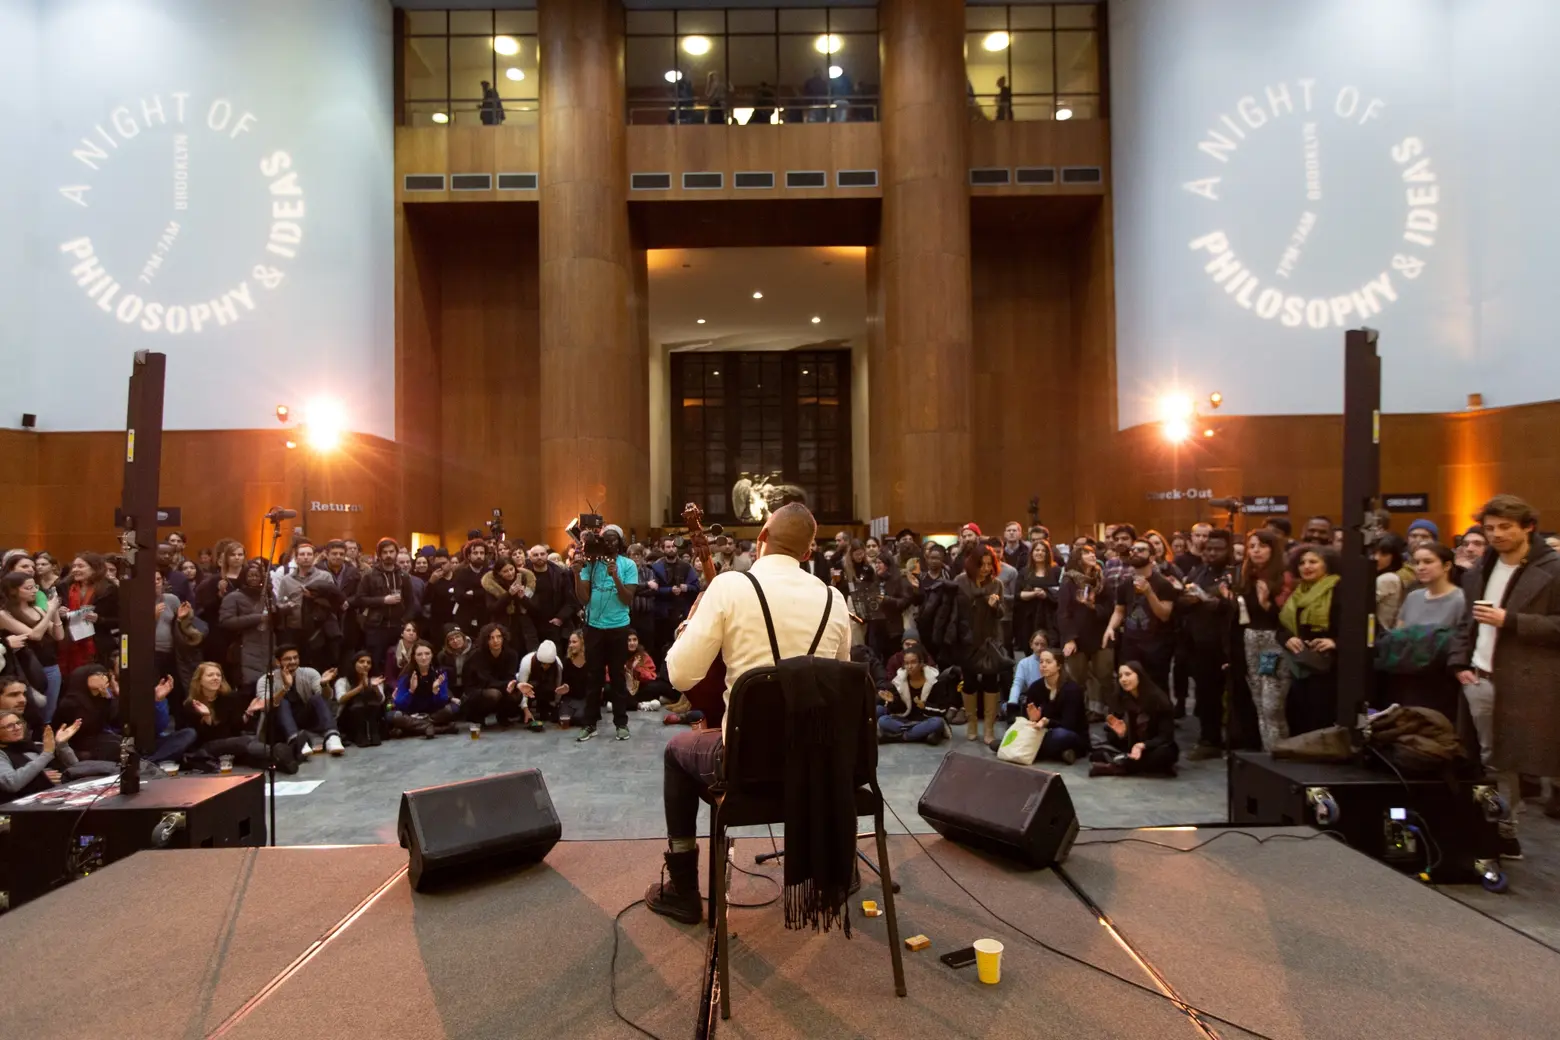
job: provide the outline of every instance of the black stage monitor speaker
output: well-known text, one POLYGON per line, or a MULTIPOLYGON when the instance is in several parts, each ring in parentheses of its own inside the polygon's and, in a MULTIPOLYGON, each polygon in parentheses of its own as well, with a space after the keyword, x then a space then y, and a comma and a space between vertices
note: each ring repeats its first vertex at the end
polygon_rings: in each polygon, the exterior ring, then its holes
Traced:
POLYGON ((409 850, 409 877, 414 889, 423 891, 471 871, 488 870, 539 862, 561 838, 561 825, 539 769, 526 770, 405 792, 400 806, 398 832, 400 844, 409 850))
POLYGON ((948 752, 919 801, 919 813, 946 839, 1012 858, 1038 869, 1064 861, 1080 829, 1075 811, 1061 775, 984 757, 948 752))

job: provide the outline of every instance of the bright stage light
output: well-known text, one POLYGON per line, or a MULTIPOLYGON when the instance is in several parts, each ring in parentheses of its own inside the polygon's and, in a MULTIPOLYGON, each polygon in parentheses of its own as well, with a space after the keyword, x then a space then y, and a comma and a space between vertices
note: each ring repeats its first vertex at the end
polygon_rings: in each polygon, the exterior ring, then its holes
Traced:
POLYGON ((1185 441, 1190 435, 1190 425, 1184 419, 1171 419, 1165 421, 1162 426, 1165 437, 1170 443, 1179 443, 1185 441))
POLYGON ((995 31, 986 35, 982 42, 983 48, 989 52, 997 52, 1007 49, 1010 44, 1010 38, 1008 33, 1003 31, 995 31))
POLYGON ((305 411, 305 437, 310 448, 318 452, 334 451, 340 445, 346 424, 343 410, 339 401, 322 398, 311 401, 305 411))
POLYGON ((1159 403, 1159 415, 1162 420, 1170 420, 1187 421, 1195 415, 1195 406, 1189 396, 1177 393, 1168 395, 1162 398, 1159 403))
POLYGON ((1222 393, 1215 391, 1210 394, 1209 401, 1211 406, 1216 409, 1222 404, 1223 398, 1222 393))
POLYGON ((843 48, 843 43, 840 37, 834 34, 819 35, 814 42, 815 50, 822 54, 833 54, 838 52, 843 48))

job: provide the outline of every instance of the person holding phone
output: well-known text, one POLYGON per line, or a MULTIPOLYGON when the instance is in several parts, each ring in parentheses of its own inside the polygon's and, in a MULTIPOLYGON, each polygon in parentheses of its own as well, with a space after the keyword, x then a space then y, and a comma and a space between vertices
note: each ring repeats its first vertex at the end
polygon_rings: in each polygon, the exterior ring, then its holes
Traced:
MULTIPOLYGON (((359 612, 365 646, 376 662, 385 660, 385 653, 394 645, 404 623, 415 619, 415 606, 410 597, 410 576, 400 572, 395 564, 400 545, 392 538, 383 538, 376 544, 376 565, 362 576, 348 602, 359 612)), ((432 617, 437 624, 445 621, 435 613, 432 617)))

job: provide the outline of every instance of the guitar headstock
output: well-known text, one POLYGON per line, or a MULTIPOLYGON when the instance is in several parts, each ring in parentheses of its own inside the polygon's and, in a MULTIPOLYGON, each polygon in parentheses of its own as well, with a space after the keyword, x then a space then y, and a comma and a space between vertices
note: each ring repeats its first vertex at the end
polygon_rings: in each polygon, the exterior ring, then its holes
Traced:
POLYGON ((706 581, 713 577, 714 571, 708 536, 702 525, 703 511, 697 504, 689 502, 684 508, 682 518, 688 530, 690 542, 690 553, 700 572, 706 581))

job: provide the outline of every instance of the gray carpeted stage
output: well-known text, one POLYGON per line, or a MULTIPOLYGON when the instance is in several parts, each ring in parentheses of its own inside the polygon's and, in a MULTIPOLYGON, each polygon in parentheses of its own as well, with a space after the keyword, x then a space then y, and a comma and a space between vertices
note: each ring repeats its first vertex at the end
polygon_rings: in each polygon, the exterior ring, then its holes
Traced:
MULTIPOLYGON (((733 910, 733 1016, 721 1033, 749 1037, 1067 1037, 1498 1038, 1553 1037, 1560 1017, 1560 955, 1327 838, 1256 843, 1236 833, 1187 854, 1120 838, 1186 847, 1220 831, 1086 831, 1060 874, 1020 870, 935 838, 891 837, 902 935, 928 934, 934 945, 905 957, 909 997, 894 998, 883 920, 852 914, 856 938, 784 931, 779 906, 733 910), (952 972, 937 956, 985 935, 1007 944, 1001 985, 981 986, 972 968, 952 972), (1010 922, 1071 955, 1131 980, 1148 992, 1040 948, 986 914, 939 869, 938 862, 1010 922), (1157 989, 1150 968, 1183 1000, 1212 1014, 1205 1032, 1157 989), (1098 906, 1143 960, 1136 960, 1089 909, 1098 906)), ((404 878, 405 852, 392 846, 143 852, 0 918, 5 1036, 232 1037, 625 1038, 640 1035, 613 1015, 608 991, 616 915, 656 876, 662 841, 561 842, 540 866, 436 894, 414 895, 404 878)), ((658 918, 639 906, 623 915, 616 971, 620 1011, 660 1038, 693 1033, 706 931, 658 918)), ((758 903, 775 894, 779 867, 751 864, 768 839, 739 840, 736 864, 766 877, 734 876, 733 900, 758 903)), ((861 897, 881 898, 869 873, 861 897)))

